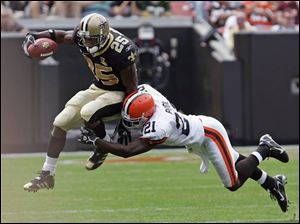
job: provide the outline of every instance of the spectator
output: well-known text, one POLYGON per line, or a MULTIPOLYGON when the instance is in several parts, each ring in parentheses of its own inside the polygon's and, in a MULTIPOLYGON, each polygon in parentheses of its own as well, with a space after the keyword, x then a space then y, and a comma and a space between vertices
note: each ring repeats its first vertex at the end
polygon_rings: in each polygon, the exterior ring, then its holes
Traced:
POLYGON ((81 17, 81 9, 82 9, 80 1, 55 1, 54 6, 53 4, 52 12, 53 14, 58 16, 59 17, 67 18, 70 17, 77 17, 75 18, 81 17))
POLYGON ((25 16, 31 18, 44 18, 51 14, 50 13, 51 9, 54 4, 54 1, 29 1, 29 2, 25 9, 25 16))
POLYGON ((257 27, 261 29, 269 28, 273 23, 273 10, 272 12, 273 6, 274 5, 267 1, 244 1, 243 4, 245 7, 245 12, 247 17, 247 21, 252 25, 257 27))
POLYGON ((1 32, 21 32, 25 33, 29 32, 29 29, 18 23, 15 17, 14 16, 12 9, 9 8, 1 4, 1 32))
POLYGON ((196 15, 195 9, 196 3, 195 1, 195 3, 184 1, 171 1, 170 4, 171 11, 172 15, 177 16, 187 16, 192 18, 195 19, 196 15))
POLYGON ((235 8, 231 6, 229 2, 227 1, 213 1, 207 6, 208 14, 208 22, 215 28, 219 28, 224 26, 226 21, 229 16, 233 15, 235 8))
POLYGON ((124 17, 135 16, 139 16, 141 15, 140 2, 136 1, 115 1, 111 3, 111 16, 120 16, 124 17))
POLYGON ((197 22, 199 21, 203 21, 203 20, 207 21, 208 15, 207 10, 205 10, 205 5, 206 5, 205 1, 189 1, 189 2, 194 5, 193 6, 195 13, 195 17, 197 18, 195 18, 197 22))
POLYGON ((276 12, 280 12, 279 13, 285 10, 286 8, 293 9, 292 11, 296 14, 295 19, 295 24, 299 24, 299 1, 279 1, 276 9, 276 12))
POLYGON ((243 12, 236 12, 236 14, 228 18, 225 25, 223 36, 225 40, 226 45, 232 50, 234 49, 234 35, 239 32, 242 31, 255 31, 256 29, 257 28, 253 26, 247 21, 246 16, 247 15, 243 12))
POLYGON ((24 12, 25 8, 28 4, 28 1, 1 1, 1 4, 12 9, 13 13, 16 18, 24 17, 24 12))
POLYGON ((11 8, 13 12, 18 11, 24 10, 24 8, 28 3, 28 1, 1 1, 1 5, 11 8))
POLYGON ((170 9, 170 5, 169 1, 142 1, 138 4, 140 4, 142 12, 142 16, 147 16, 145 17, 152 16, 170 16, 171 14, 170 9))
MULTIPOLYGON (((104 16, 108 17, 111 16, 111 2, 113 1, 92 1, 93 3, 84 7, 83 8, 81 13, 81 17, 85 16, 91 13, 99 13, 104 16)), ((85 3, 87 1, 82 1, 82 3, 85 3)))
POLYGON ((60 17, 67 18, 78 18, 94 12, 96 13, 100 13, 104 16, 108 16, 110 9, 110 1, 55 1, 51 13, 52 15, 56 15, 60 17))
POLYGON ((274 31, 295 30, 299 30, 299 26, 295 23, 295 18, 297 15, 294 10, 295 9, 289 8, 285 8, 283 11, 276 14, 277 16, 277 24, 272 27, 271 30, 274 31))

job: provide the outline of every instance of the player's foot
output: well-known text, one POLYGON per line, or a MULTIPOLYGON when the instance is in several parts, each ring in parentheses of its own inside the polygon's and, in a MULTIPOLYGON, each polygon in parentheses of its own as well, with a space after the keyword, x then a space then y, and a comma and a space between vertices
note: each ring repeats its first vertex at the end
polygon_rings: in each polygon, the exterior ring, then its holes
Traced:
POLYGON ((50 175, 50 171, 41 171, 39 176, 38 176, 34 179, 28 183, 24 185, 24 190, 28 191, 29 192, 37 192, 38 190, 45 189, 53 189, 55 183, 53 175, 50 175))
POLYGON ((285 192, 285 186, 283 185, 287 184, 287 177, 283 175, 276 175, 274 178, 276 182, 275 187, 271 190, 270 191, 270 195, 271 199, 276 200, 277 200, 278 203, 280 207, 283 212, 286 212, 288 208, 288 200, 287 196, 285 192))
POLYGON ((264 134, 260 139, 259 145, 265 145, 269 147, 269 157, 271 157, 275 158, 280 161, 286 163, 289 161, 289 158, 287 153, 282 146, 275 142, 269 134, 264 134))
POLYGON ((85 166, 87 170, 93 170, 97 168, 102 165, 106 158, 108 154, 109 153, 100 152, 95 149, 93 153, 88 159, 85 166))

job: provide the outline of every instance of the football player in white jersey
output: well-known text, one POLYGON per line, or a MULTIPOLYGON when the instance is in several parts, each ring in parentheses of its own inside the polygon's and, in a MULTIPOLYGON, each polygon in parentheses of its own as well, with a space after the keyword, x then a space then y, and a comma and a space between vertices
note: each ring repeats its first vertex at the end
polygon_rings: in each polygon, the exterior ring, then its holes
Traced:
POLYGON ((201 172, 208 172, 209 161, 213 164, 224 186, 229 190, 234 191, 240 188, 249 177, 259 182, 264 189, 268 190, 273 197, 277 199, 279 205, 282 211, 286 213, 288 206, 288 201, 284 186, 287 182, 287 178, 283 175, 270 176, 264 171, 257 167, 265 158, 272 157, 280 161, 285 163, 289 161, 288 155, 284 149, 272 139, 270 135, 263 135, 260 139, 258 148, 247 157, 243 156, 233 149, 224 126, 217 120, 211 117, 204 116, 188 115, 178 112, 166 98, 160 93, 149 85, 144 84, 138 86, 138 91, 131 94, 126 98, 123 105, 122 114, 123 123, 127 128, 141 129, 141 136, 127 145, 123 145, 109 142, 100 139, 93 134, 91 130, 83 129, 80 141, 89 144, 94 144, 99 149, 112 154, 123 157, 131 157, 149 151, 156 145, 160 144, 172 146, 185 146, 189 152, 201 156, 202 162, 200 169, 201 172))

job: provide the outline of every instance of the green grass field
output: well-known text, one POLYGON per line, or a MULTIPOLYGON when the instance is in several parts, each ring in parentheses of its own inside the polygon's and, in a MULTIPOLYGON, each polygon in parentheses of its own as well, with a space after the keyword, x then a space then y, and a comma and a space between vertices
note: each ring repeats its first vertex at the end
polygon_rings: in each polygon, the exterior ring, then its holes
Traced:
MULTIPOLYGON (((89 153, 62 153, 58 165, 54 190, 45 190, 35 193, 28 193, 23 190, 23 185, 36 176, 35 172, 41 169, 44 159, 44 155, 1 156, 1 223, 12 222, 105 222, 177 222, 181 223, 188 222, 299 222, 299 146, 295 146, 293 150, 288 150, 291 160, 287 165, 273 159, 265 160, 260 167, 267 171, 270 175, 281 174, 286 174, 288 178, 286 189, 290 202, 288 213, 282 213, 276 202, 271 200, 268 193, 259 186, 255 181, 249 180, 245 183, 244 187, 235 192, 230 192, 223 187, 212 165, 208 174, 200 174, 199 170, 200 158, 183 150, 155 150, 142 155, 127 159, 120 158, 110 155, 102 166, 94 171, 85 171, 84 164, 89 153)), ((242 151, 246 155, 249 153, 242 151)))

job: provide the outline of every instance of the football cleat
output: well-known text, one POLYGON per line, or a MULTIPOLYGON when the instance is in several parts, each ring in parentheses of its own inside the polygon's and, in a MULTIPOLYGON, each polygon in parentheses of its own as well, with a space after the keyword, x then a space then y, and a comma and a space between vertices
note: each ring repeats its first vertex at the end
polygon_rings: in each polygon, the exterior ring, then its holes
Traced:
POLYGON ((93 153, 88 159, 85 166, 87 170, 93 170, 97 168, 102 165, 106 158, 108 154, 109 153, 100 152, 95 149, 93 153))
POLYGON ((38 190, 45 189, 53 189, 55 183, 54 176, 52 175, 50 175, 50 171, 44 171, 42 170, 37 177, 28 183, 24 185, 24 190, 30 192, 37 192, 38 190))
POLYGON ((265 145, 269 147, 269 157, 272 157, 282 162, 286 163, 289 161, 289 157, 287 153, 284 149, 284 148, 279 145, 279 144, 275 142, 269 134, 264 134, 260 139, 259 145, 265 145))
POLYGON ((289 203, 287 196, 285 192, 285 186, 283 185, 287 184, 287 177, 283 175, 276 175, 274 178, 276 182, 275 187, 271 190, 270 191, 270 196, 272 200, 277 200, 278 203, 282 211, 285 212, 288 210, 288 201, 289 203))

